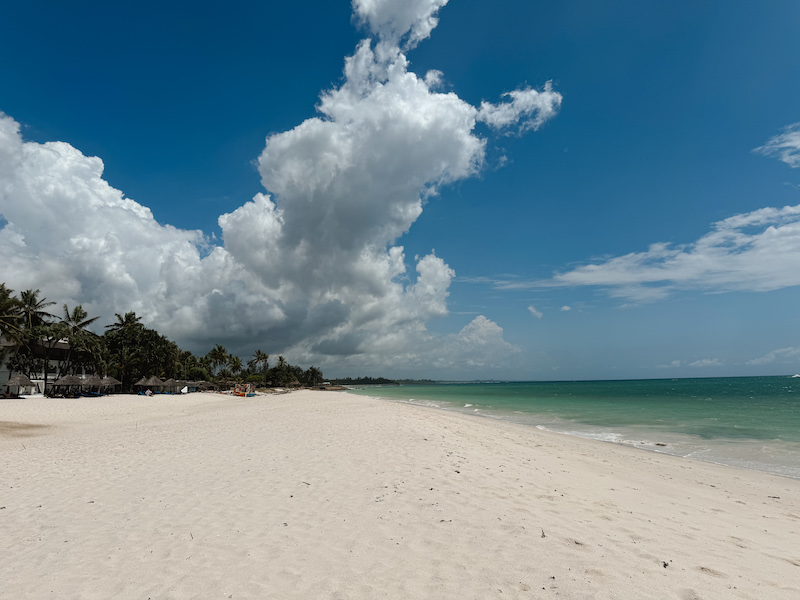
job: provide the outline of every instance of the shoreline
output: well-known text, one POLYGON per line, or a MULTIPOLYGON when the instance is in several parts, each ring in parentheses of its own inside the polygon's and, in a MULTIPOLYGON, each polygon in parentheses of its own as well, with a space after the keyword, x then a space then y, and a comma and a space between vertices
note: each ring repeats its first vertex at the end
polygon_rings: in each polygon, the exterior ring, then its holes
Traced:
POLYGON ((24 427, 0 429, 1 471, 0 547, 5 581, 0 598, 131 597, 405 598, 409 597, 488 598, 564 596, 602 598, 796 598, 800 593, 800 554, 795 543, 800 529, 800 482, 792 479, 550 432, 511 423, 340 392, 305 391, 241 398, 209 393, 147 398, 122 395, 96 399, 0 401, 0 422, 22 423, 24 427))
MULTIPOLYGON (((751 437, 745 436, 731 437, 713 434, 705 436, 689 431, 679 423, 676 428, 663 425, 659 416, 652 415, 651 421, 627 422, 612 424, 608 422, 602 424, 560 414, 556 411, 532 407, 502 406, 503 398, 498 396, 499 407, 495 402, 483 403, 473 394, 465 394, 460 399, 458 393, 443 395, 427 395, 419 388, 404 395, 395 393, 385 394, 362 387, 351 392, 378 399, 511 423, 581 439, 594 440, 657 453, 800 480, 800 440, 784 439, 778 431, 774 436, 751 437), (653 421, 660 424, 652 427, 653 421)), ((695 416, 687 415, 683 420, 691 422, 695 416)))
MULTIPOLYGON (((371 399, 419 407, 425 409, 442 411, 463 416, 467 418, 485 419, 522 427, 535 429, 546 433, 637 450, 665 456, 758 473, 800 481, 800 475, 796 475, 730 462, 725 462, 721 459, 715 460, 697 457, 691 453, 683 454, 676 451, 671 452, 660 447, 667 447, 671 445, 662 442, 653 440, 643 441, 632 439, 613 439, 621 437, 617 434, 600 433, 594 434, 589 431, 581 432, 576 430, 566 431, 534 423, 525 423, 487 412, 467 412, 457 407, 446 407, 429 403, 423 404, 415 402, 377 396, 364 396, 371 399)), ((660 439, 675 438, 678 434, 662 435, 660 439)))

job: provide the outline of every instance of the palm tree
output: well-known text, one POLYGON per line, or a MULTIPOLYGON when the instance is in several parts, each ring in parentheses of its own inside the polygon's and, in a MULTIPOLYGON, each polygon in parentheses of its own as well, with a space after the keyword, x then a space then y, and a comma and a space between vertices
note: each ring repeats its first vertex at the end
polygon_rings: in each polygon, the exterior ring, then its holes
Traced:
POLYGON ((21 302, 13 295, 13 290, 6 287, 4 283, 0 283, 0 335, 10 342, 18 342, 20 337, 23 317, 21 302))
POLYGON ((189 379, 188 373, 189 373, 191 369, 198 367, 198 360, 192 352, 187 350, 179 351, 177 366, 179 370, 179 379, 189 379))
MULTIPOLYGON (((16 297, 12 295, 13 291, 6 287, 4 283, 0 283, 0 337, 4 338, 7 343, 11 344, 11 348, 18 349, 22 342, 22 316, 21 303, 16 297)), ((10 349, 4 345, 0 345, 0 365, 4 362, 7 355, 10 349)))
POLYGON ((132 380, 131 376, 134 370, 141 362, 141 356, 138 349, 123 345, 111 358, 111 364, 119 378, 122 382, 123 390, 127 390, 132 380))
MULTIPOLYGON (((49 335, 49 319, 54 316, 45 310, 47 307, 56 304, 39 297, 40 289, 33 290, 29 289, 20 293, 19 302, 20 319, 18 333, 15 340, 17 347, 13 363, 20 368, 23 364, 30 377, 37 369, 39 361, 36 357, 36 348, 43 348, 43 338, 49 335)), ((45 372, 48 364, 45 362, 45 372)))
POLYGON ((98 320, 99 316, 88 319, 88 314, 82 307, 82 305, 78 305, 73 308, 72 312, 69 311, 68 306, 65 304, 63 305, 64 315, 62 323, 69 327, 71 333, 75 334, 84 330, 91 324, 98 320))
POLYGON ((294 376, 291 372, 291 367, 284 357, 281 354, 278 358, 278 363, 271 371, 273 383, 277 383, 280 385, 286 385, 294 379, 294 376))
POLYGON ((227 365, 234 376, 242 371, 242 367, 243 367, 241 359, 237 356, 230 355, 229 357, 227 365))
POLYGON ((211 361, 208 354, 197 358, 198 365, 208 373, 212 373, 213 371, 211 361))
POLYGON ((20 298, 21 308, 24 318, 24 326, 30 331, 39 326, 47 322, 48 318, 55 316, 43 309, 47 307, 55 304, 55 302, 48 302, 43 298, 39 300, 40 289, 35 290, 27 290, 20 293, 20 298))
POLYGON ((255 351, 252 363, 260 367, 261 373, 264 378, 266 384, 266 373, 268 366, 269 355, 259 349, 255 351))
POLYGON ((228 360, 228 354, 226 349, 221 345, 217 344, 207 355, 210 363, 215 374, 220 366, 227 364, 228 360))
POLYGON ((117 322, 106 326, 105 328, 109 330, 109 333, 131 329, 143 328, 145 326, 140 322, 142 317, 137 317, 134 311, 129 311, 123 316, 118 313, 114 313, 117 319, 117 322))
POLYGON ((321 381, 323 377, 322 371, 316 367, 312 366, 305 372, 305 378, 308 384, 314 386, 318 385, 321 381))
MULTIPOLYGON (((44 390, 46 393, 48 389, 47 385, 49 368, 52 354, 62 340, 70 337, 68 328, 62 323, 55 323, 38 326, 35 331, 36 335, 36 345, 39 349, 42 355, 41 362, 41 367, 43 372, 44 390)), ((58 369, 57 377, 63 374, 62 369, 62 363, 59 358, 56 358, 58 369)), ((32 361, 29 368, 31 374, 37 370, 36 361, 32 361)), ((70 345, 69 352, 71 353, 73 344, 70 339, 70 345)), ((31 352, 29 356, 33 358, 34 354, 31 352)))
MULTIPOLYGON (((101 317, 88 318, 88 313, 79 305, 75 306, 71 312, 65 303, 63 309, 64 316, 61 322, 66 331, 69 344, 67 355, 64 365, 60 370, 60 376, 68 373, 73 361, 73 350, 90 354, 94 360, 100 349, 98 344, 94 343, 98 336, 86 328, 101 317)), ((45 388, 46 386, 46 372, 45 374, 45 388)))

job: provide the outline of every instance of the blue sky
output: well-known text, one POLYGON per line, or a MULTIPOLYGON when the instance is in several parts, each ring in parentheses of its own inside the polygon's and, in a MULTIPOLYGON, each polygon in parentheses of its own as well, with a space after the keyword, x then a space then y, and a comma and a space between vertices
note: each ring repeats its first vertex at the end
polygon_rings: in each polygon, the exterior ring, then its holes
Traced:
POLYGON ((377 375, 447 378, 550 379, 712 376, 799 373, 800 210, 800 177, 800 10, 795 2, 479 2, 472 0, 357 1, 285 4, 236 1, 225 3, 12 3, 0 25, 0 109, 4 114, 0 148, 0 250, 8 257, 0 275, 14 290, 37 286, 58 302, 81 303, 110 323, 114 313, 135 310, 151 325, 199 354, 219 342, 245 358, 257 347, 303 364, 319 364, 327 375, 377 375))

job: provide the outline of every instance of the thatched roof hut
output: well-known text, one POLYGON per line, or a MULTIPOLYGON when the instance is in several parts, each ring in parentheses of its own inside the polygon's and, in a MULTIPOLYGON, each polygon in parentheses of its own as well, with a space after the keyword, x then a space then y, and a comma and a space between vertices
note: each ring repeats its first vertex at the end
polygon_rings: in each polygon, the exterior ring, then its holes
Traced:
POLYGON ((148 379, 144 385, 146 385, 150 387, 163 387, 165 383, 156 376, 153 376, 148 379))
POLYGON ((83 385, 83 380, 73 375, 65 375, 54 382, 53 385, 60 386, 79 386, 83 385))
POLYGON ((202 390, 217 389, 217 386, 213 383, 205 381, 189 381, 185 383, 191 392, 193 388, 198 390, 202 390))
POLYGON ((10 378, 6 383, 7 386, 30 387, 35 385, 26 375, 22 374, 17 374, 10 378))
POLYGON ((96 375, 90 375, 82 380, 82 385, 86 387, 98 387, 102 385, 102 379, 96 375))
POLYGON ((122 385, 122 382, 112 377, 108 376, 107 376, 102 379, 102 384, 100 384, 104 387, 113 387, 118 385, 122 385))

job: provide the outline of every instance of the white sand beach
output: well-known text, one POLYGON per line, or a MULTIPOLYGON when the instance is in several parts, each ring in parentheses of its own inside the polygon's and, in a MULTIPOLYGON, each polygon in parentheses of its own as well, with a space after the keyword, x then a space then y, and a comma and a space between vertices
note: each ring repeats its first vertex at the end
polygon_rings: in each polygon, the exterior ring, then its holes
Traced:
POLYGON ((0 599, 333 598, 337 599, 414 598, 469 599, 502 598, 637 599, 800 599, 800 481, 682 459, 485 419, 328 391, 301 391, 240 399, 211 393, 166 397, 119 396, 71 400, 52 399, 0 400, 0 599))

